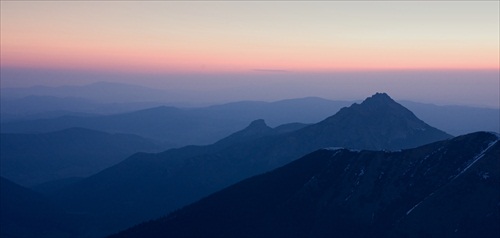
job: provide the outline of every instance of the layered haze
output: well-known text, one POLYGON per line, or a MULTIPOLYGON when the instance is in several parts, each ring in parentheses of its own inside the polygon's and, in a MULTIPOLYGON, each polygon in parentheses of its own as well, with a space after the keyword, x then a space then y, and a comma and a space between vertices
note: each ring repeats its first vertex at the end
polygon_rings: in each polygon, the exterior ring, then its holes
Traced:
MULTIPOLYGON (((206 74, 140 74, 102 73, 78 71, 63 71, 43 69, 2 69, 2 88, 25 88, 34 85, 49 85, 56 88, 62 85, 84 86, 93 83, 99 83, 105 81, 141 85, 151 88, 163 90, 164 94, 161 98, 156 94, 138 98, 133 94, 129 94, 128 101, 144 101, 154 100, 166 102, 170 105, 179 106, 189 105, 202 106, 244 100, 273 101, 292 98, 310 97, 311 96, 334 100, 359 100, 375 92, 386 92, 398 99, 442 105, 463 105, 479 107, 500 108, 500 83, 498 70, 422 70, 335 72, 326 73, 288 72, 232 73, 206 74)), ((106 96, 108 101, 113 98, 119 101, 127 101, 127 98, 121 90, 106 96)), ((88 97, 95 96, 88 93, 88 97)))

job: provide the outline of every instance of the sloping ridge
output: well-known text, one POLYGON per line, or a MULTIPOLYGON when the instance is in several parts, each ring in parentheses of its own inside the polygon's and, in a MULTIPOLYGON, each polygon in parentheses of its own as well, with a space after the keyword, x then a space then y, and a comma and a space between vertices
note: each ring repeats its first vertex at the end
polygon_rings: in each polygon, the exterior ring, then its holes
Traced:
POLYGON ((423 237, 499 237, 500 212, 498 208, 500 172, 499 162, 500 146, 498 134, 479 132, 399 152, 367 151, 357 151, 345 149, 325 149, 317 151, 271 172, 248 179, 238 183, 158 220, 144 223, 111 237, 423 237))
POLYGON ((37 193, 29 189, 16 184, 7 179, 0 177, 0 186, 1 190, 0 197, 0 223, 1 227, 0 232, 0 237, 71 237, 77 234, 79 224, 75 218, 67 214, 48 199, 37 193))
POLYGON ((160 147, 150 140, 132 134, 114 134, 83 128, 69 128, 59 131, 45 133, 23 134, 0 134, 0 150, 1 164, 0 171, 1 175, 23 186, 31 186, 53 180, 71 177, 87 177, 119 162, 138 151, 146 151, 151 152, 160 151, 160 147))

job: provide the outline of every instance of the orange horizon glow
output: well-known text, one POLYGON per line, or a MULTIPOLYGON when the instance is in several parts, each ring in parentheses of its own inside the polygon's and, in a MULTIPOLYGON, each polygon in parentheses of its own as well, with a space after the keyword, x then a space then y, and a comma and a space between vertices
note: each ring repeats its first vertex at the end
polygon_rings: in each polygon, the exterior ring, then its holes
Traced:
POLYGON ((375 51, 357 52, 343 52, 319 55, 314 52, 284 52, 263 54, 253 53, 240 54, 229 52, 197 54, 180 50, 173 50, 169 53, 159 53, 154 50, 128 49, 112 49, 108 50, 87 48, 62 50, 54 46, 36 47, 28 47, 12 49, 2 46, 1 59, 1 66, 15 68, 30 68, 101 71, 151 73, 167 73, 196 72, 205 73, 263 71, 317 72, 338 71, 344 71, 415 70, 500 70, 499 61, 490 55, 481 57, 478 53, 469 53, 470 57, 465 58, 463 52, 454 55, 449 53, 448 57, 443 57, 444 52, 439 52, 434 55, 427 53, 411 52, 412 57, 403 57, 397 52, 379 52, 375 51))
POLYGON ((89 70, 96 71, 156 73, 189 72, 210 73, 225 72, 246 72, 258 69, 300 72, 307 72, 384 70, 500 70, 499 56, 485 49, 474 52, 456 52, 451 49, 421 51, 413 49, 385 49, 375 48, 345 49, 338 47, 325 50, 318 48, 306 50, 302 49, 289 49, 260 51, 226 49, 218 45, 198 46, 197 51, 180 47, 162 48, 119 46, 90 44, 83 42, 58 42, 54 43, 46 41, 30 42, 15 42, 3 41, 1 51, 1 67, 30 68, 89 70))

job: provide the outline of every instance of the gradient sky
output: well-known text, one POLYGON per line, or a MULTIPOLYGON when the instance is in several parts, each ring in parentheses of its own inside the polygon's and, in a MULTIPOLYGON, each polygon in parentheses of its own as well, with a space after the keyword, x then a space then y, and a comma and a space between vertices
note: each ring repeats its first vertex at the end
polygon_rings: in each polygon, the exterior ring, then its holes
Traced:
POLYGON ((163 71, 246 71, 254 69, 267 69, 305 71, 359 69, 499 69, 499 1, 477 2, 417 2, 309 2, 305 1, 285 2, 225 2, 103 1, 2 1, 2 64, 9 67, 76 68, 114 70, 163 71))
MULTIPOLYGON (((498 71, 500 62, 500 26, 499 1, 379 1, 375 2, 307 1, 281 1, 275 2, 225 1, 34 1, 1 1, 1 68, 10 72, 28 70, 52 70, 99 73, 164 74, 249 74, 260 75, 284 72, 312 73, 407 70, 498 71)), ((15 77, 2 76, 2 86, 16 86, 15 77)), ((30 84, 25 81, 17 86, 30 84)))

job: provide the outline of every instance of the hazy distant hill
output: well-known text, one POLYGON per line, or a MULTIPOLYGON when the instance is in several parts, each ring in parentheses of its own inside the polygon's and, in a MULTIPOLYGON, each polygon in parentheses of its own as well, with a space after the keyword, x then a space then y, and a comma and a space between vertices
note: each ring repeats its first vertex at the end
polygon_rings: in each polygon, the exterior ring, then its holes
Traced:
POLYGON ((479 132, 399 152, 369 151, 360 151, 338 148, 319 150, 276 170, 238 183, 158 220, 144 223, 112 237, 500 237, 500 212, 498 205, 500 194, 498 187, 500 183, 500 138, 498 134, 479 132))
POLYGON ((37 96, 31 95, 18 99, 2 98, 0 111, 2 114, 25 115, 29 114, 46 113, 52 111, 70 111, 73 109, 78 110, 78 112, 84 112, 92 109, 93 108, 97 107, 97 103, 85 99, 79 98, 69 97, 61 98, 50 96, 37 96))
POLYGON ((276 125, 293 122, 314 123, 338 111, 341 107, 349 105, 349 102, 337 101, 330 101, 318 98, 306 98, 302 99, 285 100, 271 103, 261 102, 242 102, 195 109, 184 109, 163 106, 126 113, 102 116, 63 116, 58 118, 20 121, 13 121, 1 124, 1 133, 19 133, 50 132, 75 127, 81 127, 113 133, 122 133, 135 134, 146 138, 150 138, 162 143, 165 147, 177 147, 195 144, 210 144, 242 128, 252 121, 257 118, 263 118, 276 125))
POLYGON ((122 134, 112 134, 81 128, 72 128, 56 132, 37 134, 1 134, 0 147, 0 171, 2 176, 25 186, 30 186, 52 180, 71 177, 80 177, 89 176, 121 161, 137 152, 154 152, 160 150, 159 146, 139 136, 122 134))
POLYGON ((124 227, 139 221, 162 215, 245 178, 279 167, 317 149, 332 146, 343 146, 364 149, 399 149, 412 147, 452 137, 447 134, 432 127, 415 117, 412 113, 385 94, 376 94, 360 104, 355 104, 316 124, 303 127, 294 125, 271 129, 262 121, 256 121, 244 130, 209 146, 190 146, 157 154, 136 154, 119 164, 55 193, 53 197, 73 212, 91 212, 104 223, 108 224, 111 230, 124 227))
POLYGON ((133 102, 111 103, 100 103, 86 99, 73 97, 35 96, 32 95, 18 99, 2 99, 0 111, 2 122, 5 122, 17 120, 29 120, 51 118, 70 115, 75 116, 92 116, 105 115, 128 112, 159 106, 165 104, 158 102, 133 102))
POLYGON ((44 119, 29 121, 24 121, 5 123, 2 124, 2 133, 21 133, 48 132, 60 130, 73 127, 80 127, 103 131, 111 133, 121 133, 134 134, 160 142, 166 147, 170 147, 180 144, 184 145, 190 142, 202 143, 208 137, 222 136, 217 134, 213 135, 213 131, 220 127, 224 132, 224 123, 209 126, 211 122, 218 124, 209 118, 201 118, 189 115, 183 110, 175 108, 162 106, 133 112, 113 115, 87 117, 69 116, 65 116, 52 119, 44 119))
POLYGON ((74 97, 101 103, 134 102, 144 102, 159 101, 163 102, 176 101, 172 99, 178 98, 178 93, 169 91, 150 88, 137 85, 119 83, 103 82, 92 83, 92 84, 77 86, 61 86, 55 87, 41 86, 37 86, 22 88, 1 88, 0 90, 2 99, 18 99, 30 96, 47 96, 63 98, 70 97, 74 97))
POLYGON ((202 113, 210 113, 223 115, 229 118, 239 118, 247 120, 251 120, 257 118, 263 118, 270 126, 277 126, 286 123, 296 122, 305 123, 317 123, 325 118, 334 114, 344 107, 351 105, 353 101, 336 101, 315 97, 308 97, 304 98, 289 99, 272 102, 244 101, 211 106, 198 109, 202 113))
POLYGON ((455 136, 478 131, 490 131, 500 133, 500 108, 495 109, 491 108, 483 108, 463 106, 438 106, 431 104, 426 104, 407 101, 402 101, 401 104, 408 108, 420 118, 430 124, 455 136))

